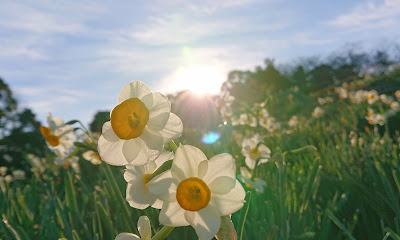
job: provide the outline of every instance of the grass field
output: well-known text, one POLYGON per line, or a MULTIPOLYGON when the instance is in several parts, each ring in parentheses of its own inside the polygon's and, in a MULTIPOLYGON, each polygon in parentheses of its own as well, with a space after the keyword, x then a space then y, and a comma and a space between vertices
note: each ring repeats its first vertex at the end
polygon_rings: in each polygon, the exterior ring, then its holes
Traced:
MULTIPOLYGON (((400 239, 400 159, 399 132, 389 126, 387 117, 383 125, 367 123, 368 108, 374 108, 374 114, 387 114, 392 107, 379 99, 371 104, 366 100, 354 104, 350 97, 342 99, 332 89, 311 95, 290 89, 267 95, 265 106, 242 103, 233 108, 233 115, 225 124, 221 121, 214 131, 221 133, 221 137, 216 143, 209 145, 200 143, 198 139, 179 138, 174 142, 195 145, 204 151, 208 158, 225 151, 235 157, 238 175, 239 168, 246 166, 240 139, 259 133, 271 152, 268 162, 258 165, 252 177, 264 180, 263 193, 249 185, 243 184, 247 192, 246 203, 242 209, 232 215, 232 220, 240 238, 243 229, 242 239, 400 239), (257 124, 253 126, 236 122, 240 114, 245 113, 256 118, 261 109, 267 109, 274 122, 269 129, 257 124), (324 111, 320 116, 311 116, 318 105, 324 111), (330 97, 327 103, 318 104, 317 97, 330 97), (291 127, 288 122, 294 114, 299 121, 291 127)), ((96 149, 96 145, 85 144, 77 145, 75 153, 79 156, 80 171, 76 172, 72 167, 60 167, 54 163, 55 154, 49 149, 40 171, 31 156, 26 158, 36 170, 25 179, 8 182, 1 178, 0 209, 2 220, 0 224, 0 239, 113 239, 121 232, 138 233, 136 224, 139 217, 145 215, 149 217, 154 235, 163 226, 158 223, 159 210, 150 207, 144 210, 133 209, 125 199, 126 183, 123 177, 124 167, 110 166, 103 162, 99 165, 94 165, 82 158, 81 154, 88 148, 96 149)), ((192 226, 174 228, 167 239, 196 239, 197 235, 192 226)), ((394 91, 387 93, 395 100, 394 91)), ((367 86, 362 84, 353 91, 367 86)), ((392 110, 391 117, 399 113, 392 110)))

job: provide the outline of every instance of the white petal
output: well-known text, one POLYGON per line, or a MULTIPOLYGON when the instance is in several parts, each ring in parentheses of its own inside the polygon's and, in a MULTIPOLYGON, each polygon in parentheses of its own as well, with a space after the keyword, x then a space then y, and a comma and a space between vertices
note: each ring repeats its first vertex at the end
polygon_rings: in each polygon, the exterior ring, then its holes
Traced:
POLYGON ((194 177, 198 177, 198 172, 197 168, 198 168, 200 162, 204 160, 207 160, 207 158, 201 150, 193 146, 189 145, 180 145, 177 150, 175 156, 171 169, 171 171, 175 171, 175 169, 180 170, 182 171, 185 176, 185 178, 194 177))
POLYGON ((162 113, 157 116, 148 119, 150 120, 147 122, 147 126, 153 130, 156 131, 160 131, 165 128, 166 124, 170 117, 170 112, 164 112, 166 113, 162 113))
POLYGON ((167 97, 162 94, 158 92, 153 92, 155 93, 150 93, 144 96, 140 99, 146 106, 149 111, 149 118, 153 118, 163 113, 169 113, 171 110, 171 105, 167 97))
POLYGON ((138 181, 128 183, 127 188, 126 195, 126 199, 128 203, 129 203, 131 207, 139 209, 144 209, 151 205, 153 205, 157 198, 157 197, 150 193, 145 187, 143 181, 138 180, 138 181))
POLYGON ((243 177, 249 179, 251 179, 252 175, 250 171, 245 167, 240 167, 240 172, 243 177))
MULTIPOLYGON (((122 150, 123 154, 127 161, 131 163, 135 163, 135 165, 138 165, 138 162, 134 161, 135 160, 139 157, 138 156, 142 149, 144 144, 142 143, 144 142, 137 138, 134 139, 126 140, 125 139, 123 146, 122 145, 122 150)), ((142 162, 146 163, 148 161, 141 161, 144 159, 138 159, 138 161, 142 163, 142 162)))
POLYGON ((150 206, 157 209, 161 209, 163 204, 163 203, 164 202, 159 199, 157 199, 153 205, 150 206))
POLYGON ((235 186, 236 180, 237 179, 225 176, 220 176, 212 181, 208 186, 209 186, 210 190, 212 193, 221 194, 221 195, 226 194, 235 186))
POLYGON ((128 99, 132 98, 136 98, 140 99, 144 96, 150 93, 151 93, 151 91, 149 87, 147 85, 140 81, 135 80, 130 83, 125 85, 121 90, 118 99, 118 104, 119 104, 128 99))
POLYGON ((202 209, 199 211, 195 212, 194 217, 190 216, 189 220, 193 220, 189 223, 195 230, 199 238, 199 240, 209 240, 213 238, 218 232, 220 228, 221 222, 221 216, 218 211, 217 209, 210 205, 209 204, 206 208, 202 209))
POLYGON ((235 161, 233 157, 229 154, 225 153, 224 154, 220 154, 216 155, 209 160, 208 165, 208 170, 206 175, 204 176, 203 181, 208 184, 212 182, 215 178, 222 176, 226 176, 235 179, 236 169, 235 161))
POLYGON ((176 201, 176 190, 178 185, 177 181, 173 178, 172 179, 171 171, 167 171, 163 173, 162 173, 151 180, 147 185, 148 190, 154 195, 158 198, 163 201, 169 202, 176 201))
POLYGON ((182 226, 186 226, 190 225, 186 220, 184 216, 185 210, 176 202, 170 203, 164 202, 159 216, 159 220, 160 224, 168 226, 172 226, 177 227, 182 226))
POLYGON ((250 157, 246 157, 245 160, 245 162, 248 168, 253 169, 255 168, 256 161, 250 157))
POLYGON ((203 161, 199 163, 198 170, 198 178, 202 179, 206 174, 208 170, 208 160, 203 160, 203 161))
POLYGON ((135 235, 137 234, 127 233, 120 233, 120 234, 116 236, 115 240, 140 240, 139 236, 135 235))
POLYGON ((160 132, 164 139, 164 142, 167 142, 176 138, 180 137, 182 133, 183 129, 183 124, 180 118, 176 115, 172 113, 170 113, 169 118, 164 128, 160 132))
POLYGON ((161 134, 155 131, 153 131, 147 127, 146 126, 141 136, 140 137, 145 143, 147 147, 153 150, 161 151, 163 147, 164 140, 161 134))
POLYGON ((105 134, 101 135, 98 141, 98 146, 97 148, 100 156, 102 160, 111 165, 121 166, 127 164, 128 164, 128 162, 125 158, 123 154, 122 149, 124 142, 124 140, 112 141, 108 141, 105 137, 104 138, 105 134))
POLYGON ((236 182, 235 186, 229 193, 222 195, 217 194, 213 194, 211 195, 211 199, 209 204, 212 205, 217 208, 221 215, 221 216, 225 216, 233 213, 243 207, 245 195, 245 192, 242 186, 239 181, 236 180, 236 182))
POLYGON ((124 173, 124 178, 126 182, 134 181, 137 179, 142 179, 145 173, 144 172, 140 167, 129 164, 125 166, 128 167, 124 173))
POLYGON ((140 234, 141 240, 151 240, 151 227, 150 222, 147 216, 140 216, 138 220, 138 230, 140 234))

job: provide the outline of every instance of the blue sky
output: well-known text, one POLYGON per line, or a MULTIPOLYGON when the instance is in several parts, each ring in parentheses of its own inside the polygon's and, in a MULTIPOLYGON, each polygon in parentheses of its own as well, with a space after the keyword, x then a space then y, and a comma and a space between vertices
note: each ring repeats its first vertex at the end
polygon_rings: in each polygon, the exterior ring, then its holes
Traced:
POLYGON ((206 87, 215 92, 231 70, 247 70, 263 64, 264 58, 274 58, 277 63, 288 63, 302 57, 317 55, 324 56, 350 43, 365 50, 398 42, 400 38, 400 0, 367 1, 363 0, 344 1, 312 0, 269 0, 265 1, 249 0, 222 0, 186 1, 182 0, 154 1, 11 1, 1 0, 0 15, 0 76, 9 84, 22 106, 31 107, 43 123, 48 112, 67 120, 79 119, 88 124, 96 111, 111 109, 115 106, 119 92, 123 85, 133 80, 142 80, 154 91, 167 93, 187 88, 206 87))

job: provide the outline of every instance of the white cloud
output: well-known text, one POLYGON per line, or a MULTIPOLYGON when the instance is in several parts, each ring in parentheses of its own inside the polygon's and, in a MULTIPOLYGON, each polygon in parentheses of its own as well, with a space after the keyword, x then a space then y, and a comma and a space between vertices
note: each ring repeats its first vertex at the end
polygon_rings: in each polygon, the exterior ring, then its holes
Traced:
POLYGON ((334 26, 343 27, 365 27, 372 28, 385 27, 396 24, 396 22, 398 26, 398 22, 400 15, 400 0, 385 0, 381 3, 376 3, 369 1, 363 4, 356 7, 349 13, 341 15, 337 17, 333 20, 327 23, 334 26))

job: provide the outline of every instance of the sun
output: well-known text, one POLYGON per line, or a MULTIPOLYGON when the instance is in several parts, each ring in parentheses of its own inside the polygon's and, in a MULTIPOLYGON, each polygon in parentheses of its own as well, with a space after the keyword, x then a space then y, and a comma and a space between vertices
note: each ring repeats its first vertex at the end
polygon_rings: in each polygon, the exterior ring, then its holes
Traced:
POLYGON ((221 84, 227 79, 222 70, 215 66, 199 66, 197 67, 182 67, 178 69, 174 75, 173 80, 171 88, 178 90, 189 90, 195 93, 200 94, 216 94, 220 92, 221 84))

